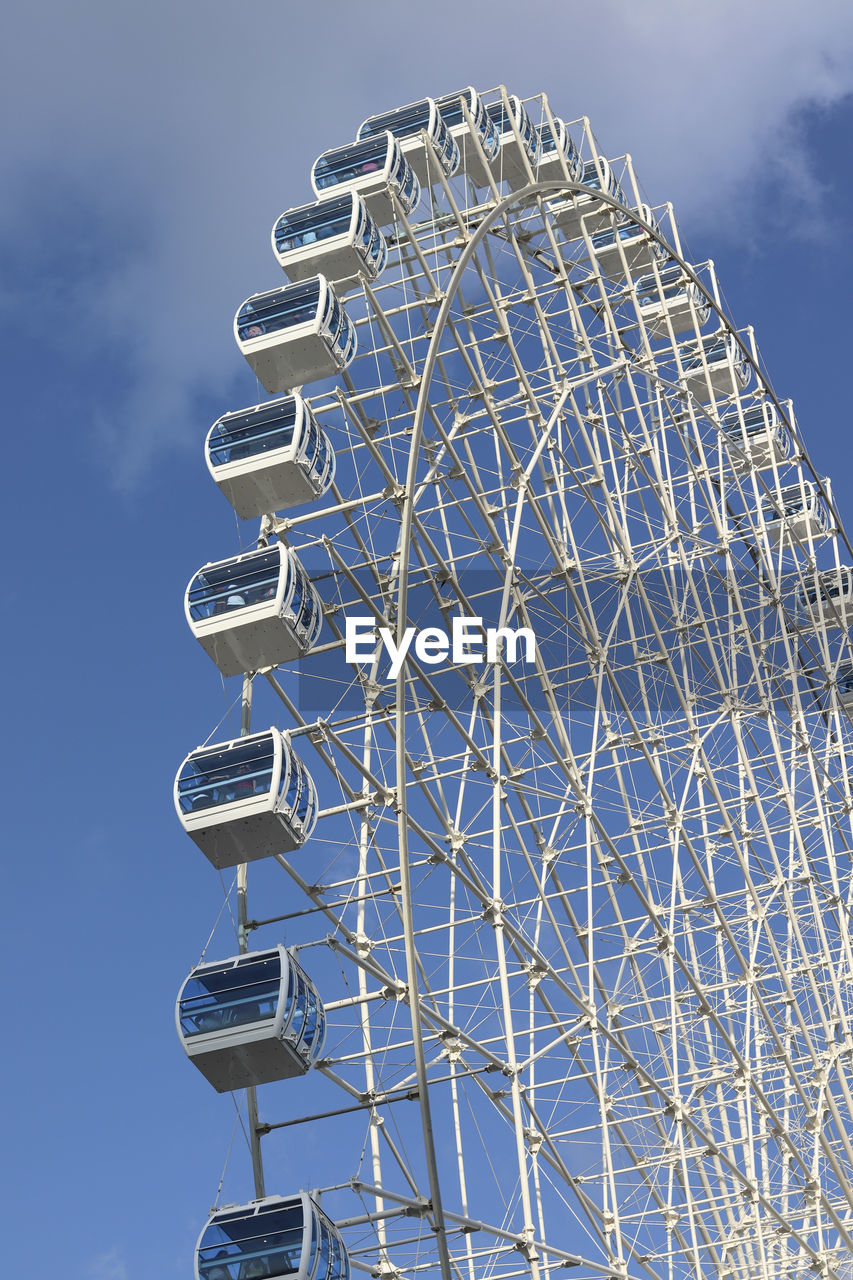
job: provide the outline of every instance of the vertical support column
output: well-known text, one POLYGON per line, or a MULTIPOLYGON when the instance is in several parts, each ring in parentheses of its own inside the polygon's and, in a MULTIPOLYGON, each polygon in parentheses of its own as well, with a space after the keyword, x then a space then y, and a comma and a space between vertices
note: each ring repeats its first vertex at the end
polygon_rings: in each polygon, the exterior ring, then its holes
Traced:
MULTIPOLYGON (((256 1088, 252 1085, 246 1089, 249 1135, 255 1194, 256 1199, 266 1195, 260 1139, 256 1088)), ((248 952, 247 864, 242 862, 237 869, 237 895, 238 949, 241 954, 248 952)), ((240 737, 247 736, 251 730, 252 676, 246 673, 243 678, 240 737)))

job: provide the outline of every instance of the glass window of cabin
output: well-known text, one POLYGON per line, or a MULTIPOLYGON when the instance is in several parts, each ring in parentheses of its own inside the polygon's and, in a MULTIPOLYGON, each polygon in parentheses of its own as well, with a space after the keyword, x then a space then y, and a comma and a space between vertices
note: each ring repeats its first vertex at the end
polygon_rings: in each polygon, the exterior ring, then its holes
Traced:
POLYGON ((425 129, 429 132, 431 125, 431 104, 428 99, 407 107, 379 114, 366 121, 359 132, 364 136, 374 135, 388 131, 399 137, 408 137, 425 129))
POLYGON ((595 249, 615 245, 617 235, 622 242, 647 235, 644 229, 628 218, 620 216, 617 220, 616 231, 612 228, 597 232, 591 236, 591 243, 595 249))
MULTIPOLYGON (((660 290, 664 297, 668 297, 679 291, 683 291, 684 282, 680 266, 674 265, 660 270, 659 274, 660 282, 660 290)), ((657 296, 657 283, 653 274, 641 278, 637 285, 638 293, 653 301, 657 296)))
POLYGON ((293 965, 291 970, 294 983, 293 1012, 288 1028, 288 1035, 296 1045, 301 1040, 307 1004, 307 980, 299 968, 293 965))
POLYGON ((288 964, 288 974, 287 989, 283 1014, 283 1023, 287 1025, 292 1011, 297 989, 297 981, 295 963, 291 958, 288 964))
POLYGON ((290 560, 289 565, 289 579, 292 583, 292 589, 287 604, 298 620, 304 597, 304 579, 297 562, 290 560))
POLYGON ((359 142, 324 153, 315 163, 313 173, 317 188, 324 189, 379 171, 384 171, 387 160, 388 144, 384 136, 370 136, 359 142))
POLYGON ((307 990, 307 1006, 304 1033, 304 1038, 305 1042, 308 1047, 312 1046, 317 1027, 318 1005, 316 993, 309 987, 307 990))
POLYGON ((850 571, 841 569, 841 578, 833 571, 828 575, 823 575, 820 580, 822 594, 829 599, 836 599, 850 594, 850 571))
POLYGON ((354 232, 355 239, 358 240, 368 234, 373 222, 364 203, 351 194, 350 199, 356 201, 357 213, 357 217, 354 232))
POLYGON ((706 339, 703 343, 703 351, 708 362, 717 362, 726 360, 730 354, 735 357, 736 353, 734 341, 728 334, 720 338, 706 339))
MULTIPOLYGON (((503 100, 487 106, 487 114, 494 123, 500 135, 513 133, 510 113, 508 113, 504 104, 503 100)), ((514 104, 514 99, 510 98, 510 105, 514 104)))
POLYGON ((486 111, 495 124, 500 135, 513 135, 513 120, 514 120, 520 136, 530 154, 538 156, 539 146, 538 138, 534 134, 533 125, 526 110, 518 98, 513 95, 509 98, 510 109, 508 113, 502 100, 489 106, 486 111))
POLYGON ((368 245, 368 257, 375 265, 379 274, 383 271, 387 261, 387 247, 382 234, 376 224, 373 224, 368 245))
POLYGON ((320 1221, 320 1234, 319 1255, 317 1275, 317 1280, 327 1280, 329 1269, 330 1245, 330 1235, 328 1226, 322 1218, 320 1221))
POLYGON ((464 98, 469 111, 478 127, 483 131, 483 120, 484 112, 479 97, 476 105, 472 103, 471 91, 467 89, 457 94, 446 95, 436 100, 436 104, 441 115, 447 126, 454 127, 465 123, 465 117, 460 99, 464 98))
POLYGON ((400 154, 395 173, 398 184, 402 184, 401 189, 405 204, 410 204, 414 202, 416 191, 416 184, 417 180, 413 169, 409 166, 404 157, 400 154))
POLYGON ((443 119, 439 116, 437 120, 435 135, 435 142, 439 153, 443 158, 449 169, 455 171, 459 163, 459 150, 443 119))
POLYGON ((276 247, 281 254, 325 239, 348 234, 352 220, 352 196, 348 195, 286 211, 278 220, 274 232, 276 247))
POLYGON ((313 784, 309 776, 303 771, 303 784, 299 796, 297 807, 297 816, 302 823, 307 826, 313 819, 316 802, 313 784))
POLYGON ((319 287, 313 283, 305 287, 293 286, 300 290, 299 294, 290 295, 287 290, 281 290, 256 298, 242 307, 238 317, 238 333, 241 340, 249 340, 263 335, 315 321, 319 298, 319 287))
POLYGON ((190 615, 195 621, 223 614, 275 598, 281 566, 278 550, 272 549, 240 559, 210 566, 199 572, 193 580, 189 592, 190 615))
POLYGON ((558 120, 554 122, 557 129, 561 148, 569 163, 570 172, 579 161, 579 157, 577 149, 565 125, 562 121, 558 120))
MULTIPOLYGON (((766 431, 774 424, 774 417, 772 410, 768 415, 764 406, 758 405, 743 412, 743 430, 747 436, 755 435, 766 431)), ((723 419, 723 428, 727 434, 736 437, 741 433, 741 421, 736 411, 723 419)))
POLYGON ((587 161, 584 166, 581 180, 584 185, 593 187, 597 189, 601 189, 601 179, 597 165, 594 161, 587 161))
POLYGON ((271 1020, 275 1017, 280 991, 280 955, 276 952, 261 957, 253 957, 250 962, 201 970, 188 980, 181 995, 179 1014, 181 1029, 187 1038, 245 1024, 271 1020))
POLYGON ((343 1249, 342 1244, 335 1233, 330 1233, 330 1251, 329 1280, 341 1280, 343 1272, 343 1249))
POLYGON ((268 733, 256 738, 251 738, 231 747, 200 751, 190 757, 183 767, 178 784, 179 802, 183 814, 209 807, 224 804, 270 791, 275 757, 272 736, 268 733))
MULTIPOLYGON (((794 515, 804 510, 811 510, 814 504, 814 496, 810 486, 806 485, 802 491, 798 486, 788 487, 781 492, 779 505, 784 516, 794 515)), ((776 519, 775 513, 771 513, 770 518, 776 519)))
POLYGON ((333 290, 328 288, 324 314, 324 321, 327 325, 333 340, 339 336, 343 325, 343 315, 341 306, 333 290))
POLYGON ((292 396, 262 408, 250 410, 244 413, 228 415, 215 425, 210 436, 208 449, 211 462, 215 465, 222 465, 273 450, 286 448, 292 444, 297 412, 297 403, 292 396))
POLYGON ((311 1235, 308 1258, 305 1275, 311 1280, 314 1274, 314 1267, 318 1249, 320 1232, 318 1215, 316 1209, 312 1208, 311 1221, 311 1235))
POLYGON ((324 473, 327 471, 330 460, 330 446, 328 438, 321 428, 318 433, 318 467, 324 473))
POLYGON ((293 757, 284 802, 290 811, 294 813, 299 798, 304 788, 304 779, 301 764, 296 757, 293 757))
POLYGON ((243 341, 268 333, 314 321, 316 317, 320 291, 320 280, 315 279, 254 297, 246 302, 239 311, 237 321, 239 336, 243 341))
POLYGON ((245 1280, 249 1277, 263 1277, 290 1274, 298 1271, 303 1237, 301 1204, 285 1206, 263 1206, 258 1213, 235 1212, 218 1215, 205 1230, 198 1252, 199 1273, 206 1280, 222 1280, 227 1275, 230 1280, 245 1280), (215 1270, 217 1266, 227 1269, 220 1274, 215 1270))
POLYGON ((226 1240, 198 1249, 198 1269, 200 1280, 239 1280, 241 1264, 244 1256, 238 1245, 226 1240))
POLYGON ((302 445, 302 449, 306 463, 310 466, 314 465, 315 460, 318 450, 318 430, 314 419, 308 419, 307 424, 307 429, 303 436, 302 445))
POLYGON ((547 156, 561 154, 569 158, 573 157, 575 153, 574 145, 561 121, 555 119, 553 131, 548 121, 536 127, 535 131, 538 136, 541 154, 547 156))
POLYGON ((356 348, 357 339, 355 327, 346 312, 342 310, 343 322, 340 333, 336 341, 337 348, 340 354, 340 358, 345 366, 349 363, 356 348))

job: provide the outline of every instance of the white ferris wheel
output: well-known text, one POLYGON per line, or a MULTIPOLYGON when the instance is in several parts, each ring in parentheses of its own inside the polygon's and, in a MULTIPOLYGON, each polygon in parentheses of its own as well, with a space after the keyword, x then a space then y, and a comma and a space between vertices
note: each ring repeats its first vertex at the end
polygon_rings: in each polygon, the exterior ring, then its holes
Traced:
POLYGON ((195 1262, 197 1280, 341 1280, 349 1274, 450 1280, 575 1278, 848 1276, 853 1255, 853 1185, 850 709, 853 705, 853 561, 824 480, 812 470, 789 403, 778 399, 764 374, 752 333, 728 319, 711 264, 686 261, 671 208, 650 208, 627 157, 605 160, 585 119, 564 124, 543 95, 523 102, 504 91, 464 90, 374 117, 314 164, 312 185, 274 225, 273 247, 287 282, 250 298, 235 317, 235 339, 271 398, 223 414, 206 439, 208 469, 244 524, 244 550, 228 557, 225 542, 187 588, 187 618, 239 710, 181 765, 175 788, 180 821, 235 894, 236 942, 221 931, 181 989, 176 1018, 186 1053, 218 1091, 243 1090, 252 1173, 239 1204, 218 1207, 201 1232, 195 1262))

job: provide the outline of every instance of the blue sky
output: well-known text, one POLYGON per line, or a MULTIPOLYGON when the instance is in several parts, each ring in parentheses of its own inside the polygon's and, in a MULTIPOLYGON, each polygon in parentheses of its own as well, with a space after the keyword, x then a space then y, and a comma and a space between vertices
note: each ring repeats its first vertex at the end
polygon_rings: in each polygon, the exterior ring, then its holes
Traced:
MULTIPOLYGON (((687 3, 676 0, 455 3, 298 6, 286 0, 182 0, 177 4, 36 1, 8 20, 0 86, 5 135, 0 143, 0 317, 6 428, 6 700, 5 1051, 1 1061, 7 1104, 3 1201, 13 1227, 3 1249, 8 1273, 62 1274, 69 1280, 171 1280, 192 1275, 192 1245, 216 1191, 234 1120, 230 1100, 215 1097, 182 1059, 171 1020, 175 991, 208 935, 221 904, 220 883, 175 823, 170 782, 182 755, 210 732, 226 707, 218 676, 187 633, 180 600, 191 571, 237 546, 236 520, 206 475, 200 448, 212 418, 254 399, 254 381, 232 343, 231 317, 242 298, 281 279, 269 248, 269 229, 281 209, 310 199, 309 166, 318 152, 350 139, 366 114, 433 92, 503 83, 522 96, 545 90, 564 119, 588 114, 607 155, 630 152, 653 204, 672 198, 694 257, 713 258, 737 324, 753 324, 778 394, 791 398, 817 470, 830 473, 848 529, 853 523, 850 432, 845 395, 853 269, 849 211, 853 195, 853 15, 848 0, 687 3)), ((234 1148, 230 1199, 249 1194, 246 1154, 234 1148)))

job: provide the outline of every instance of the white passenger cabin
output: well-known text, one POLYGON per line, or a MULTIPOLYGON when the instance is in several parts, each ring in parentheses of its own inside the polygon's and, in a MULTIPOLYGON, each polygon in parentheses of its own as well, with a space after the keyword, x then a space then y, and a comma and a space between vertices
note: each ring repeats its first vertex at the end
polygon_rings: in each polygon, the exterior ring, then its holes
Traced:
POLYGON ((708 403, 715 398, 732 396, 746 390, 752 375, 751 366, 743 349, 734 334, 728 330, 723 330, 702 339, 699 345, 685 352, 683 379, 687 390, 702 403, 708 403))
POLYGON ((185 596, 185 613, 191 631, 225 677, 282 665, 304 656, 316 642, 322 627, 323 613, 320 597, 294 552, 282 543, 275 544, 204 566, 190 581, 185 596))
MULTIPOLYGON (((197 1242, 195 1260, 195 1280, 350 1280, 350 1263, 346 1248, 336 1226, 309 1194, 303 1191, 291 1197, 266 1196, 243 1206, 230 1205, 213 1211, 197 1242)), ((299 1144, 294 1142, 291 1155, 297 1162, 300 1154, 299 1144)), ((333 1138, 330 1143, 333 1154, 336 1145, 333 1138)))
MULTIPOLYGON (((747 408, 737 407, 730 410, 721 419, 721 429, 725 438, 730 444, 728 455, 732 470, 737 474, 741 474, 753 467, 758 470, 764 470, 774 465, 780 466, 791 458, 793 450, 791 434, 772 401, 766 400, 747 408)), ((793 422, 793 405, 787 401, 789 417, 793 422)))
POLYGON ((460 171, 465 173, 475 187, 481 188, 489 186, 491 173, 490 165, 499 151, 500 143, 496 126, 488 114, 479 94, 473 87, 469 86, 457 93, 448 94, 436 99, 436 104, 446 125, 460 152, 460 171), (466 117, 465 108, 471 119, 470 127, 466 117))
POLYGON ((426 98, 417 102, 369 117, 360 127, 356 137, 359 141, 372 136, 381 136, 388 130, 398 139, 405 158, 413 170, 423 188, 440 185, 439 169, 447 178, 456 173, 460 164, 459 150, 433 98, 426 98), (428 146, 432 149, 434 160, 428 156, 428 146))
POLYGON ((636 211, 630 211, 623 214, 611 211, 610 219, 612 225, 594 233, 591 238, 596 263, 603 274, 612 281, 624 279, 627 271, 633 274, 648 271, 654 262, 660 262, 666 257, 666 250, 650 233, 630 215, 634 212, 657 231, 657 221, 648 205, 640 205, 636 211))
POLYGON ((601 193, 625 205, 625 196, 613 170, 606 158, 600 156, 585 164, 579 178, 582 185, 590 189, 565 198, 559 198, 548 206, 553 220, 567 241, 581 237, 584 228, 590 236, 605 227, 613 207, 601 198, 601 193))
POLYGON ((383 271, 387 261, 387 246, 384 236, 358 193, 350 191, 315 203, 287 210, 277 221, 272 231, 272 247, 276 258, 289 280, 296 282, 321 274, 331 283, 340 296, 359 286, 364 278, 371 284, 383 271))
POLYGON ((205 456, 210 475, 242 520, 284 510, 318 499, 326 493, 333 482, 336 468, 335 454, 327 435, 302 397, 294 394, 224 415, 213 424, 206 441, 205 456))
POLYGON ((554 117, 552 126, 548 121, 533 127, 539 139, 539 158, 534 170, 534 176, 537 181, 547 181, 565 178, 573 182, 580 181, 584 166, 576 147, 563 121, 554 117))
POLYGON ((351 361, 356 352, 356 330, 332 287, 321 274, 306 281, 252 296, 241 307, 234 319, 234 332, 238 347, 267 392, 275 394, 312 382, 339 374, 351 361))
POLYGON ((405 158, 399 141, 390 131, 325 152, 313 163, 311 179, 315 194, 321 201, 349 190, 359 193, 380 228, 392 224, 396 218, 392 191, 408 216, 421 200, 421 186, 416 174, 405 158))
POLYGON ((267 731, 196 749, 184 761, 175 779, 174 802, 182 827, 217 870, 299 849, 311 835, 317 819, 317 792, 311 776, 280 730, 273 728, 267 731))
POLYGON ((176 1021, 179 1038, 189 1059, 219 1093, 253 1087, 305 1074, 321 1055, 325 1036, 325 1011, 316 988, 293 955, 280 944, 271 950, 246 953, 221 961, 203 963, 195 967, 182 985, 176 1004, 176 1021))
POLYGON ((847 628, 853 625, 853 568, 844 565, 819 573, 816 578, 811 577, 797 589, 797 613, 799 618, 810 623, 815 629, 847 628))
POLYGON ((768 540, 775 546, 788 542, 794 545, 798 543, 806 544, 824 537, 829 533, 831 525, 828 509, 812 481, 802 480, 782 489, 773 504, 768 503, 761 509, 768 540))
POLYGON ((649 335, 659 338, 669 337, 669 325, 674 333, 695 332, 707 322, 710 315, 710 306, 699 286, 686 275, 678 263, 659 268, 657 276, 653 273, 640 277, 636 283, 636 294, 640 315, 649 335))
POLYGON ((487 106, 487 113, 495 126, 499 141, 499 150, 491 164, 492 173, 496 183, 505 182, 512 191, 519 190, 533 181, 540 156, 540 136, 534 127, 524 106, 517 96, 509 95, 505 103, 503 99, 487 106))

